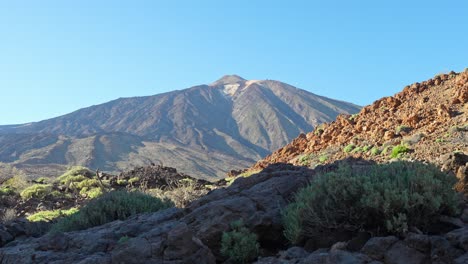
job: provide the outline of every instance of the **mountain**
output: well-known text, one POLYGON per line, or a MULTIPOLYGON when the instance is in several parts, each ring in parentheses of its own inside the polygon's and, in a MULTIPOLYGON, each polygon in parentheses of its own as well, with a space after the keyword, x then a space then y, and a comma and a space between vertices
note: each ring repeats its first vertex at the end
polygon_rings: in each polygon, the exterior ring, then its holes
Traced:
MULTIPOLYGON (((277 263, 468 263, 468 189, 464 188, 465 196, 453 191, 454 173, 459 179, 458 188, 468 184, 468 71, 458 74, 454 73, 439 75, 430 80, 408 86, 401 92, 392 97, 385 97, 362 109, 357 115, 339 115, 335 121, 318 126, 314 131, 301 135, 252 167, 250 176, 239 177, 229 184, 224 180, 209 185, 199 180, 198 186, 215 190, 186 204, 185 208, 172 208, 138 215, 93 227, 74 225, 71 232, 50 232, 44 235, 56 221, 46 217, 47 222, 29 222, 24 219, 14 219, 0 226, 0 263, 231 263, 235 262, 264 264, 277 263), (293 242, 288 235, 291 225, 301 238, 293 242), (396 159, 401 160, 392 164, 376 164, 390 162, 396 159), (441 173, 440 168, 451 173, 441 173)), ((153 188, 162 183, 167 186, 194 180, 186 175, 180 175, 175 169, 158 166, 148 166, 115 176, 109 175, 102 177, 106 184, 101 186, 153 188)), ((103 196, 95 200, 94 209, 81 208, 85 213, 66 218, 65 225, 81 219, 87 224, 96 216, 107 216, 109 199, 103 196)), ((53 207, 61 205, 33 198, 22 202, 25 209, 47 212, 42 210, 47 206, 53 207)), ((64 189, 62 184, 40 183, 37 185, 75 193, 77 188, 64 189)), ((77 201, 75 197, 54 194, 51 199, 77 201)), ((88 177, 73 175, 76 181, 88 184, 94 182, 88 177)), ((179 199, 187 197, 187 185, 180 185, 179 199)), ((4 196, 16 194, 4 189, 4 196)), ((114 208, 129 207, 117 203, 114 208)), ((18 198, 6 200, 17 204, 18 198)), ((75 184, 81 188, 87 188, 85 184, 75 184)), ((179 190, 168 188, 169 193, 179 190)), ((57 217, 67 211, 57 212, 57 217)))
POLYGON ((406 86, 403 91, 391 97, 385 97, 365 107, 357 115, 339 115, 335 121, 323 124, 307 134, 301 134, 291 142, 255 164, 250 170, 255 171, 265 168, 271 164, 282 162, 315 167, 316 165, 329 163, 349 157, 360 158, 382 162, 387 162, 397 159, 417 160, 433 163, 444 169, 454 171, 460 180, 459 189, 468 192, 468 69, 461 73, 442 74, 421 83, 416 83, 406 86))
POLYGON ((29 124, 0 126, 0 162, 9 163, 31 175, 47 175, 63 169, 69 165, 81 165, 92 168, 115 172, 149 164, 153 162, 170 166, 200 178, 221 178, 228 170, 249 166, 272 151, 282 146, 304 131, 309 131, 321 123, 332 120, 340 113, 352 114, 360 110, 356 105, 319 96, 278 81, 266 80, 247 80, 235 75, 227 75, 209 85, 202 85, 152 96, 122 98, 99 105, 89 107, 55 118, 29 124))

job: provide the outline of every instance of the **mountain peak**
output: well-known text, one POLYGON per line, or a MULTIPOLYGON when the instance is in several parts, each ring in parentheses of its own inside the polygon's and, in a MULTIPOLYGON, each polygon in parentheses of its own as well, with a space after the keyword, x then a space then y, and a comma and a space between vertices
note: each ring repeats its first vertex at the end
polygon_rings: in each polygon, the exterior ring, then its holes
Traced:
POLYGON ((225 75, 219 79, 212 84, 214 86, 218 85, 233 84, 246 81, 247 80, 237 75, 225 75))

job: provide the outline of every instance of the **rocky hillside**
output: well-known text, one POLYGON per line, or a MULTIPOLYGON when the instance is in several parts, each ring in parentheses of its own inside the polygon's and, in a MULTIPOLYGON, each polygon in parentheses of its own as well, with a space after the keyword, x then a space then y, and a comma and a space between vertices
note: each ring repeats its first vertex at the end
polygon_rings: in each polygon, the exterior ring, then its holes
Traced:
MULTIPOLYGON (((460 189, 466 186, 466 175, 468 166, 466 116, 468 97, 468 72, 437 76, 432 80, 409 86, 393 97, 384 98, 365 108, 357 115, 339 116, 336 121, 319 127, 307 135, 303 134, 292 142, 256 164, 250 171, 260 170, 252 175, 244 174, 229 184, 213 187, 213 191, 181 208, 172 208, 153 213, 143 214, 78 231, 41 234, 30 232, 32 223, 16 222, 0 225, 0 263, 216 263, 298 264, 319 263, 342 264, 346 263, 379 264, 468 263, 468 200, 452 189, 458 175, 460 189), (297 239, 291 239, 288 232, 291 228, 297 231, 297 239), (235 229, 237 220, 242 220, 244 227, 235 229), (307 185, 316 189, 300 190, 307 185), (439 167, 422 163, 435 162, 439 167), (387 164, 392 159, 401 161, 387 164), (449 172, 440 172, 440 166, 449 172)), ((108 183, 124 179, 128 183, 137 176, 140 186, 145 186, 146 175, 171 174, 171 169, 154 166, 120 174, 121 178, 108 183)))
POLYGON ((340 113, 357 113, 360 108, 355 105, 319 96, 278 81, 266 80, 260 81, 243 79, 238 76, 232 75, 224 77, 210 85, 203 85, 153 96, 126 98, 118 99, 104 104, 88 107, 63 116, 34 123, 20 125, 0 126, 0 162, 10 163, 30 175, 44 176, 60 174, 68 165, 77 165, 114 172, 154 163, 167 165, 199 178, 221 178, 229 169, 244 168, 249 166, 272 151, 282 146, 302 132, 309 131, 321 123, 333 120, 340 113))
POLYGON ((11 230, 19 234, 17 239, 0 249, 0 263, 198 263, 202 264, 229 263, 220 251, 222 234, 230 230, 229 223, 242 218, 249 230, 257 235, 261 250, 257 264, 360 263, 467 263, 468 254, 468 206, 461 218, 448 218, 443 220, 441 231, 431 234, 410 232, 406 237, 390 236, 372 237, 368 232, 352 237, 337 234, 324 237, 318 241, 312 241, 303 245, 294 247, 288 244, 283 234, 283 221, 280 215, 284 208, 293 198, 296 191, 310 181, 319 173, 335 170, 338 164, 346 163, 361 170, 373 163, 360 160, 348 160, 314 169, 286 164, 270 165, 260 173, 247 178, 239 178, 231 186, 214 190, 204 197, 194 202, 184 209, 174 208, 151 214, 138 215, 123 221, 116 221, 86 230, 63 233, 50 234, 38 238, 24 237, 27 230, 19 228, 23 225, 0 227, 0 239, 8 237, 3 230, 11 230))
POLYGON ((421 83, 415 83, 407 86, 400 92, 391 97, 385 97, 363 108, 357 115, 340 115, 335 121, 319 126, 313 131, 306 134, 302 134, 291 142, 255 164, 250 170, 256 171, 276 162, 285 162, 300 165, 314 166, 331 162, 351 156, 383 162, 395 159, 419 160, 434 163, 446 169, 452 169, 461 181, 461 188, 465 188, 468 181, 468 119, 468 71, 460 73, 441 74, 421 83))

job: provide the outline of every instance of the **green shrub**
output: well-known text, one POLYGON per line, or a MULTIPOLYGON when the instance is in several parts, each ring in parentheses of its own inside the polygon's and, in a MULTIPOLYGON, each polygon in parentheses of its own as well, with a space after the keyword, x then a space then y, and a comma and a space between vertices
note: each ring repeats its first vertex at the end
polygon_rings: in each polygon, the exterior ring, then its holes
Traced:
POLYGON ((302 155, 298 160, 300 165, 305 166, 309 165, 312 158, 312 154, 304 154, 306 155, 302 155))
POLYGON ((8 186, 0 186, 0 197, 3 196, 7 196, 14 195, 15 193, 15 192, 12 187, 8 186))
POLYGON ((345 153, 348 153, 352 151, 356 146, 354 144, 350 144, 346 146, 343 150, 345 153))
POLYGON ((128 242, 128 240, 131 238, 128 236, 124 236, 120 237, 120 238, 117 243, 120 244, 122 244, 128 242))
POLYGON ((325 163, 328 159, 328 156, 326 155, 321 155, 319 158, 319 162, 321 163, 325 163))
POLYGON ((30 186, 30 182, 29 184, 25 175, 21 173, 18 174, 10 178, 1 185, 6 187, 6 186, 10 187, 18 192, 19 192, 30 186))
POLYGON ((353 114, 347 119, 351 120, 355 120, 359 114, 357 113, 355 114, 353 114))
POLYGON ((85 179, 76 184, 76 186, 78 189, 82 189, 86 187, 89 188, 94 187, 98 187, 99 185, 99 181, 96 179, 85 179))
POLYGON ((27 217, 28 220, 32 222, 45 221, 50 221, 60 217, 68 216, 78 212, 78 208, 72 208, 68 210, 60 210, 41 211, 27 217))
POLYGON ((377 147, 373 147, 370 151, 372 155, 373 155, 375 156, 380 154, 381 152, 381 150, 377 147))
POLYGON ((391 158, 400 158, 403 154, 408 152, 409 150, 409 148, 405 145, 398 145, 393 148, 391 154, 391 158))
POLYGON ((77 183, 75 182, 80 182, 84 180, 89 179, 90 175, 92 175, 91 171, 84 167, 79 166, 75 166, 73 167, 72 167, 67 171, 63 174, 57 178, 57 181, 63 184, 68 184, 72 182, 77 183))
POLYGON ((41 177, 37 179, 36 178, 36 182, 41 184, 45 184, 49 182, 49 179, 45 177, 41 177))
POLYGON ((222 236, 221 247, 221 254, 226 257, 228 257, 231 262, 236 263, 250 263, 257 258, 259 251, 259 245, 257 241, 257 236, 253 233, 248 230, 244 225, 242 220, 238 220, 231 223, 231 227, 232 231, 228 232, 224 232, 222 236))
POLYGON ((129 217, 140 213, 153 212, 174 206, 172 202, 160 199, 138 192, 114 191, 105 194, 96 199, 92 200, 76 213, 61 219, 61 220, 52 227, 52 232, 64 232, 76 230, 81 230, 100 225, 116 220, 123 220, 129 217))
POLYGON ((363 148, 361 147, 356 147, 350 152, 355 153, 360 153, 364 152, 363 148))
POLYGON ((373 147, 369 145, 367 145, 362 148, 362 152, 366 153, 367 152, 373 147))
POLYGON ((72 183, 72 182, 76 184, 75 185, 76 187, 77 183, 79 183, 83 181, 90 179, 82 175, 78 175, 72 176, 74 175, 69 175, 65 177, 62 176, 58 178, 58 181, 63 184, 68 185, 72 183))
POLYGON ((123 186, 127 185, 127 180, 125 179, 118 179, 116 182, 117 184, 123 186))
POLYGON ((130 178, 128 181, 129 184, 132 184, 137 182, 141 179, 138 177, 132 177, 134 178, 130 178))
POLYGON ((20 194, 21 197, 25 200, 32 198, 42 199, 46 196, 51 193, 52 189, 52 185, 36 184, 34 184, 24 189, 20 194))
POLYGON ((393 146, 389 145, 385 146, 381 153, 382 154, 386 155, 387 153, 387 152, 392 150, 393 146))
POLYGON ((93 199, 98 197, 102 195, 103 193, 102 189, 99 187, 90 188, 88 187, 83 187, 80 191, 80 195, 86 196, 86 198, 93 199))
POLYGON ((306 239, 320 239, 321 234, 326 231, 354 231, 365 230, 376 233, 394 234, 405 233, 409 227, 416 227, 423 231, 441 215, 455 215, 457 211, 458 199, 453 187, 457 181, 455 177, 441 172, 436 166, 413 162, 405 162, 399 161, 388 164, 370 166, 366 169, 358 169, 354 170, 349 166, 342 166, 336 171, 316 176, 310 185, 301 190, 296 194, 295 201, 286 207, 283 216, 286 237, 293 243, 300 243, 306 239))

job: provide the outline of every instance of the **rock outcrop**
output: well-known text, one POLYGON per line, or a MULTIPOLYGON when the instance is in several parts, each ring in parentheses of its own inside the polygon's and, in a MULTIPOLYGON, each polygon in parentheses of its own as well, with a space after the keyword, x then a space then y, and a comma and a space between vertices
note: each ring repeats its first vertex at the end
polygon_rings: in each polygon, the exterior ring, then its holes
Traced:
POLYGON ((285 240, 282 233, 281 211, 298 189, 305 184, 315 174, 315 170, 289 165, 279 164, 272 166, 256 176, 237 180, 229 187, 215 190, 193 203, 185 209, 170 209, 157 213, 136 216, 125 221, 117 221, 101 226, 81 231, 48 235, 38 238, 17 239, 0 249, 0 263, 167 263, 215 263, 215 259, 224 260, 218 252, 222 233, 229 230, 229 223, 242 218, 250 230, 258 234, 261 245, 274 251, 285 246, 285 240))
POLYGON ((459 190, 468 192, 468 183, 466 157, 468 153, 468 70, 461 73, 442 74, 421 83, 415 83, 405 87, 403 91, 391 97, 384 97, 365 107, 357 115, 339 115, 335 121, 317 127, 314 131, 300 135, 290 143, 274 152, 262 160, 258 161, 250 170, 255 171, 266 167, 270 164, 280 162, 312 166, 317 164, 330 163, 351 156, 374 160, 380 162, 388 162, 390 158, 391 148, 400 144, 407 145, 409 150, 404 157, 410 160, 416 160, 433 163, 452 171, 460 178, 459 190), (348 145, 354 148, 345 149, 348 145))

